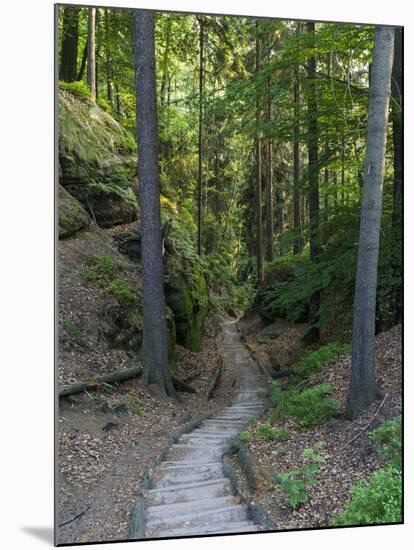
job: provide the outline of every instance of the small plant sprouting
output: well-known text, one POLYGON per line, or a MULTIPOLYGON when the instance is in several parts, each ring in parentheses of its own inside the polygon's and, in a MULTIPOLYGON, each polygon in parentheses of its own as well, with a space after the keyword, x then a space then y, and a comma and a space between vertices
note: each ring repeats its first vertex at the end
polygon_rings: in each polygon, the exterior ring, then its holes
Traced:
POLYGON ((144 411, 143 405, 142 404, 134 395, 130 394, 128 394, 127 399, 128 401, 128 405, 131 412, 136 415, 141 415, 144 411))
POLYGON ((248 442, 251 438, 251 436, 250 432, 246 431, 242 431, 241 433, 240 431, 239 437, 240 441, 244 443, 248 442))
POLYGON ((273 430, 271 426, 267 425, 263 426, 261 426, 256 430, 256 434, 258 438, 268 440, 275 440, 277 436, 277 433, 273 430))
POLYGON ((309 497, 307 491, 308 487, 317 485, 317 481, 315 477, 320 471, 320 464, 324 463, 325 459, 320 455, 316 454, 314 449, 310 448, 306 448, 303 452, 303 457, 305 461, 304 467, 293 471, 289 474, 285 473, 276 473, 275 477, 281 488, 288 496, 289 505, 295 510, 299 505, 307 502, 309 497))

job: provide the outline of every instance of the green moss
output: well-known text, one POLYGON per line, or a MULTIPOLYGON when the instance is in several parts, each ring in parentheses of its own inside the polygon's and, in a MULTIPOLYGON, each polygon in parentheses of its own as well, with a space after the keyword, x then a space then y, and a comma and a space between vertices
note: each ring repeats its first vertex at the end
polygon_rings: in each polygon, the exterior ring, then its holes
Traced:
POLYGON ((75 234, 79 231, 89 228, 90 219, 87 213, 79 202, 59 184, 59 238, 61 239, 69 237, 75 234))
POLYGON ((111 295, 116 299, 118 303, 122 308, 127 309, 133 306, 136 302, 136 296, 123 279, 118 277, 109 285, 108 290, 111 295))
POLYGON ((82 98, 86 98, 91 99, 91 93, 86 83, 82 81, 78 81, 67 83, 69 82, 59 81, 59 88, 76 96, 82 98))

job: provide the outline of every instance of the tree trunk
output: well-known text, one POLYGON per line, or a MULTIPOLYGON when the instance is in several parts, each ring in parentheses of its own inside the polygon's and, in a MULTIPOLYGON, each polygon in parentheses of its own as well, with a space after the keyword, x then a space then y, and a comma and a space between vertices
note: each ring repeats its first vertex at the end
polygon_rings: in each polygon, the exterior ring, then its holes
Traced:
POLYGON ((202 173, 203 151, 202 145, 203 117, 203 99, 204 77, 204 25, 203 20, 199 17, 199 98, 199 112, 198 145, 198 253, 201 257, 202 251, 202 209, 203 205, 202 196, 203 191, 202 186, 202 173))
POLYGON ((160 104, 164 106, 166 94, 167 88, 167 84, 169 83, 168 68, 168 63, 171 37, 172 17, 169 17, 167 25, 166 36, 166 43, 164 53, 162 71, 162 77, 160 91, 160 104))
POLYGON ((88 41, 86 40, 84 47, 83 52, 80 69, 79 70, 76 80, 79 81, 83 80, 83 78, 85 71, 87 62, 88 50, 88 41))
POLYGON ((375 326, 377 273, 380 229, 387 126, 393 53, 394 29, 385 27, 376 27, 375 34, 371 81, 369 96, 367 140, 361 215, 353 320, 352 361, 350 382, 346 410, 346 418, 353 419, 366 407, 379 396, 376 380, 374 360, 375 326))
POLYGON ((393 225, 401 224, 402 206, 403 178, 403 136, 402 123, 403 101, 402 61, 402 29, 395 29, 395 42, 391 89, 392 101, 391 109, 392 123, 393 147, 393 166, 394 170, 393 193, 393 202, 392 221, 393 225))
POLYGON ((95 41, 96 43, 95 48, 96 52, 95 57, 95 100, 98 100, 99 94, 99 79, 100 75, 99 68, 99 62, 101 45, 99 28, 100 24, 100 13, 98 8, 96 8, 95 27, 95 37, 96 37, 95 41))
POLYGON ((115 100, 116 112, 118 116, 121 114, 121 105, 119 89, 117 82, 116 81, 114 85, 115 91, 115 100))
POLYGON ((105 57, 106 75, 107 95, 107 99, 108 103, 112 106, 112 96, 111 69, 111 62, 109 46, 108 47, 109 39, 109 33, 108 35, 109 27, 109 14, 108 9, 105 9, 104 15, 105 19, 105 57))
POLYGON ((174 396, 175 392, 168 361, 168 339, 165 298, 163 284, 163 266, 161 244, 160 190, 158 159, 158 131, 156 93, 154 26, 153 13, 148 11, 135 10, 135 55, 137 140, 139 145, 138 164, 138 173, 141 215, 142 275, 143 299, 143 339, 141 354, 144 370, 144 383, 157 383, 167 395, 174 396))
POLYGON ((90 7, 88 10, 88 53, 87 76, 87 82, 89 89, 91 93, 92 100, 95 101, 96 97, 96 70, 95 47, 96 16, 96 8, 90 7))
POLYGON ((63 8, 63 16, 62 37, 60 70, 59 79, 67 82, 74 82, 77 78, 78 37, 79 11, 78 7, 71 6, 63 8))
MULTIPOLYGON (((262 174, 261 159, 260 138, 258 134, 256 137, 255 152, 256 173, 255 178, 256 219, 256 245, 257 267, 257 276, 259 284, 263 282, 264 278, 263 251, 263 238, 262 215, 262 185, 261 180, 262 174)), ((260 69, 260 52, 259 29, 259 24, 256 20, 256 76, 260 69)), ((259 86, 256 84, 256 122, 259 122, 260 118, 260 105, 259 86)))
MULTIPOLYGON (((266 244, 267 260, 271 262, 274 258, 274 221, 273 198, 273 153, 272 149, 273 145, 270 135, 267 140, 267 155, 266 162, 267 160, 266 181, 266 229, 267 235, 266 244)), ((270 128, 272 112, 271 87, 271 80, 269 76, 267 83, 267 103, 266 120, 270 128)), ((270 47, 269 49, 268 61, 270 62, 270 47)))
MULTIPOLYGON (((293 92, 294 96, 294 111, 293 134, 293 195, 294 193, 293 202, 293 223, 295 235, 295 239, 293 247, 293 254, 299 254, 302 249, 301 227, 299 179, 300 175, 299 139, 300 129, 299 125, 300 107, 300 94, 299 71, 299 67, 297 63, 294 68, 294 88, 293 92)), ((299 34, 299 25, 297 28, 297 34, 299 34)))
MULTIPOLYGON (((308 166, 309 188, 308 198, 309 216, 309 230, 310 256, 312 260, 316 259, 320 252, 319 219, 319 171, 318 148, 318 132, 317 105, 315 81, 316 77, 316 60, 313 54, 308 57, 307 69, 309 84, 307 105, 308 131, 308 166)), ((319 318, 320 296, 318 291, 312 297, 309 310, 309 320, 310 328, 306 336, 306 340, 310 343, 319 340, 319 318)), ((307 31, 311 34, 314 42, 315 27, 315 23, 309 22, 307 25, 307 31)))

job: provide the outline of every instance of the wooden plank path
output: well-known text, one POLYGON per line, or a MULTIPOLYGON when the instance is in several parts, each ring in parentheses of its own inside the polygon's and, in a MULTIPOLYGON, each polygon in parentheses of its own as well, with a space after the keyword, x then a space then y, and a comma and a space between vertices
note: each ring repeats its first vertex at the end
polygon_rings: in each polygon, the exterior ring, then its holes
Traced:
POLYGON ((226 407, 215 416, 205 421, 190 433, 182 435, 176 444, 171 446, 164 460, 156 469, 150 489, 144 492, 145 538, 173 537, 208 534, 237 533, 258 531, 262 528, 252 521, 247 508, 233 492, 229 479, 223 476, 222 454, 229 439, 237 435, 252 416, 261 414, 265 407, 266 390, 264 377, 240 340, 235 322, 227 322, 223 325, 224 339, 224 350, 226 361, 232 362, 238 370, 239 388, 232 404, 226 407))

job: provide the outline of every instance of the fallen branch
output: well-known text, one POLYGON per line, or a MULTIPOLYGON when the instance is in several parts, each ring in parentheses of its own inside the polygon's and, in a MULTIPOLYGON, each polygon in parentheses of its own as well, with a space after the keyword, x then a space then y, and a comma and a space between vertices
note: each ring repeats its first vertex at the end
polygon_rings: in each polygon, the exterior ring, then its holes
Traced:
POLYGON ((62 527, 69 524, 83 516, 88 510, 89 510, 90 506, 89 504, 88 507, 83 511, 75 516, 71 519, 63 523, 58 525, 58 527, 62 527))
POLYGON ((293 375, 295 371, 291 370, 282 370, 278 371, 276 370, 272 370, 271 373, 271 377, 272 379, 276 379, 280 378, 289 377, 293 375))
POLYGON ((115 382, 120 382, 142 375, 142 366, 137 366, 105 374, 83 381, 76 382, 72 384, 62 385, 58 387, 59 397, 77 394, 87 390, 94 390, 98 389, 105 384, 109 384, 115 382))
POLYGON ((378 415, 384 404, 387 398, 388 394, 389 393, 386 393, 375 413, 365 427, 353 438, 347 443, 344 445, 344 449, 348 447, 355 441, 364 433, 365 433, 372 424, 374 420, 378 415))
POLYGON ((206 391, 205 396, 205 400, 209 400, 218 383, 222 368, 222 361, 220 361, 220 363, 216 370, 210 383, 206 391))

